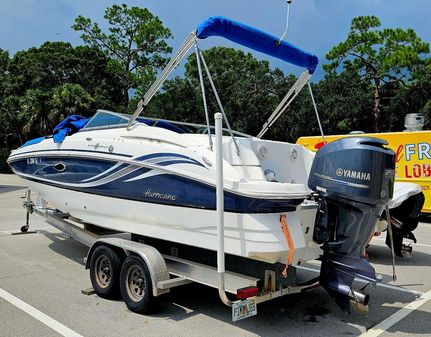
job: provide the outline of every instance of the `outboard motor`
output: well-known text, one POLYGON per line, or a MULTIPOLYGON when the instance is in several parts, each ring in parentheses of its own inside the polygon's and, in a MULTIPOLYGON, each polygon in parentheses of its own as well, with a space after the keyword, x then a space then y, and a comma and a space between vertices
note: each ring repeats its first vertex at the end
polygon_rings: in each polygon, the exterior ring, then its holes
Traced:
POLYGON ((313 162, 308 181, 309 187, 319 194, 320 207, 316 217, 316 221, 313 236, 314 241, 322 245, 323 253, 321 260, 320 283, 336 301, 343 310, 350 312, 350 301, 367 306, 369 296, 352 288, 352 282, 356 276, 372 283, 377 282, 374 268, 368 262, 364 257, 365 247, 374 232, 376 224, 390 198, 392 199, 395 170, 395 153, 391 150, 384 147, 388 142, 379 139, 366 137, 352 137, 338 140, 326 145, 318 151, 313 162))

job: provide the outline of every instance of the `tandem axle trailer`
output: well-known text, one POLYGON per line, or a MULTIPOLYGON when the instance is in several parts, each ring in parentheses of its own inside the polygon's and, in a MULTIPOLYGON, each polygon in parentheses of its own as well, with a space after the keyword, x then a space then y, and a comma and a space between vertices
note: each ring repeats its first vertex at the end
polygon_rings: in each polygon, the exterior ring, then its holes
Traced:
POLYGON ((280 275, 285 266, 281 264, 271 264, 228 255, 224 257, 227 270, 220 274, 216 266, 216 252, 127 233, 116 232, 82 222, 78 219, 50 207, 39 195, 35 204, 31 198, 31 191, 27 190, 24 206, 27 210, 27 224, 20 229, 25 233, 29 228, 29 215, 33 213, 42 218, 49 224, 66 234, 68 238, 75 240, 90 248, 85 261, 85 268, 90 270, 90 277, 93 289, 97 295, 106 298, 115 298, 120 294, 129 309, 134 312, 144 313, 149 311, 158 297, 169 292, 173 288, 194 282, 212 287, 220 290, 220 280, 223 276, 224 287, 219 293, 223 302, 232 308, 232 320, 237 321, 257 314, 257 304, 286 295, 308 291, 319 287, 318 277, 303 283, 297 283, 295 267, 289 266, 287 279, 280 275))

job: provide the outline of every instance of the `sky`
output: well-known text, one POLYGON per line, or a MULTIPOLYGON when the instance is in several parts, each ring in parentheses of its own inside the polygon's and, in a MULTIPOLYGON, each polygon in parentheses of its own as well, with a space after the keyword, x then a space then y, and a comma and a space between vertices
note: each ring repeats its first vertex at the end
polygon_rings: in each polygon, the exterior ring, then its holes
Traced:
MULTIPOLYGON (((77 16, 82 15, 90 18, 105 28, 103 16, 105 8, 115 3, 125 3, 131 6, 146 7, 163 21, 164 25, 170 28, 174 37, 169 43, 175 50, 198 24, 210 15, 222 15, 255 27, 277 36, 281 35, 284 30, 286 21, 286 0, 164 0, 13 0, 0 0, 0 48, 7 50, 12 54, 17 51, 40 45, 46 41, 66 41, 76 45, 82 44, 78 33, 70 28, 77 16)), ((314 77, 318 79, 323 76, 322 64, 327 62, 324 57, 332 47, 346 38, 352 18, 362 15, 375 15, 380 18, 383 28, 413 28, 424 41, 431 42, 431 0, 293 0, 288 34, 284 39, 318 56, 320 64, 314 77)), ((302 70, 254 51, 245 49, 260 59, 268 59, 273 67, 278 67, 287 73, 299 74, 302 70)), ((201 48, 205 49, 217 45, 234 46, 231 42, 218 38, 211 38, 200 43, 201 48)))

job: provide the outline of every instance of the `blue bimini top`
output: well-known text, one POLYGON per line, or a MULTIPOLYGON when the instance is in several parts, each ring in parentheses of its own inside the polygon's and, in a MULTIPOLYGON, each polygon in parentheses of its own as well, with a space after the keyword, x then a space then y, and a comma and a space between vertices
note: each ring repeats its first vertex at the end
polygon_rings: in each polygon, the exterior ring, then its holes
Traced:
POLYGON ((220 36, 239 44, 250 48, 293 64, 308 69, 311 75, 316 69, 318 62, 318 58, 314 55, 302 50, 291 44, 285 41, 278 43, 279 39, 274 36, 260 30, 221 16, 213 16, 205 20, 198 26, 196 34, 199 39, 204 39, 210 36, 220 36))

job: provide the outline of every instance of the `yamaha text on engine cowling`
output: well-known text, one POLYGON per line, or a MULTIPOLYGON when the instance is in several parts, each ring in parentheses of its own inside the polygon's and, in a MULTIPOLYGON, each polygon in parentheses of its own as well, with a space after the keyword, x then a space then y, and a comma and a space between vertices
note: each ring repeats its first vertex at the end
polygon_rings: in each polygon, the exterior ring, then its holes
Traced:
POLYGON ((375 226, 393 192, 395 161, 395 155, 393 151, 385 147, 387 141, 366 137, 353 137, 338 140, 325 146, 317 152, 311 169, 308 183, 309 187, 319 194, 320 202, 320 208, 316 220, 313 239, 322 245, 323 252, 320 276, 320 283, 335 299, 342 309, 350 312, 350 301, 367 306, 369 296, 352 288, 352 283, 355 277, 361 278, 373 283, 377 282, 374 269, 364 257, 365 247, 374 231, 375 226))

